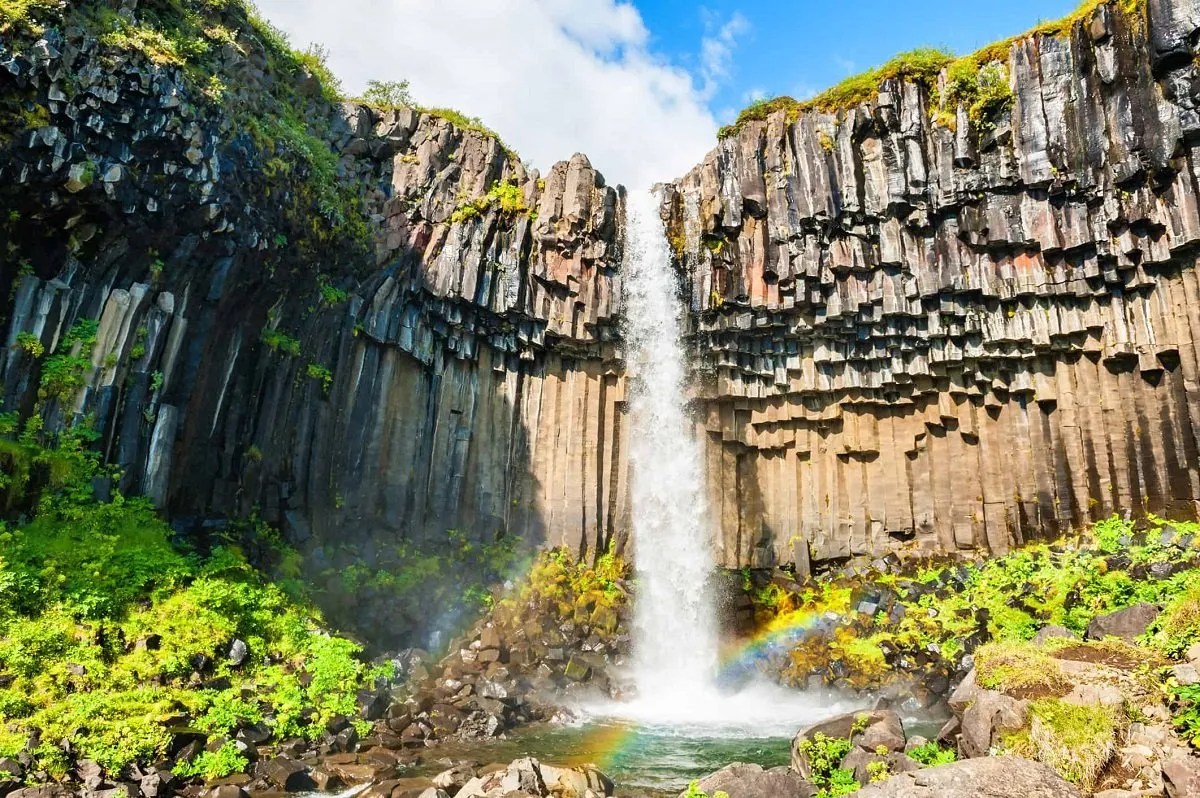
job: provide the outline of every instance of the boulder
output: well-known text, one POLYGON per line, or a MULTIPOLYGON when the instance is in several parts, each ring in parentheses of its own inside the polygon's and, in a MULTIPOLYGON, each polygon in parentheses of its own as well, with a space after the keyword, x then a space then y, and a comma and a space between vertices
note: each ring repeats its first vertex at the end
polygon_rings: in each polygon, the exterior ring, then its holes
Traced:
POLYGON ((878 752, 881 748, 891 752, 903 751, 906 743, 906 736, 899 716, 893 712, 884 712, 882 716, 872 722, 855 741, 859 746, 869 751, 878 752))
POLYGON ((487 766, 481 770, 482 774, 466 782, 456 794, 455 798, 508 798, 513 795, 564 798, 584 798, 589 795, 604 798, 612 795, 613 785, 609 779, 593 767, 563 768, 542 764, 536 759, 528 757, 516 760, 507 766, 499 766, 498 770, 487 766))
POLYGON ((1056 625, 1048 625, 1039 630, 1031 641, 1036 644, 1040 645, 1052 639, 1078 639, 1078 635, 1064 627, 1056 625))
MULTIPOLYGON (((900 728, 903 736, 902 726, 898 714, 889 710, 876 710, 849 713, 825 720, 801 729, 793 739, 791 761, 792 768, 804 778, 808 778, 811 772, 807 757, 802 753, 800 743, 814 738, 818 734, 833 738, 851 738, 856 726, 864 731, 883 723, 882 729, 878 733, 880 737, 886 736, 884 731, 900 728)), ((902 750, 904 743, 902 735, 897 750, 902 750)))
POLYGON ((780 767, 767 770, 756 764, 734 763, 700 780, 698 786, 701 791, 710 796, 722 791, 728 794, 729 798, 810 798, 816 790, 797 773, 786 767, 780 767))
POLYGON ((229 784, 224 784, 212 788, 203 792, 203 798, 249 798, 249 793, 240 786, 229 784))
POLYGON ((1200 795, 1200 758, 1193 756, 1177 756, 1163 763, 1162 768, 1163 781, 1168 798, 1192 798, 1200 795))
POLYGON ((1160 612, 1159 606, 1143 603, 1094 618, 1087 628, 1085 637, 1089 640, 1098 640, 1107 637, 1117 637, 1132 643, 1144 633, 1160 612))
POLYGON ((999 733, 1023 728, 1028 718, 1028 702, 1012 698, 992 690, 978 690, 974 702, 963 712, 961 731, 959 737, 959 754, 965 758, 986 757, 999 733))
POLYGON ((459 764, 438 774, 433 778, 432 782, 435 787, 455 793, 479 774, 477 768, 469 764, 459 764))
POLYGON ((286 792, 297 792, 315 789, 315 784, 307 766, 287 756, 279 756, 259 763, 256 770, 258 776, 265 779, 274 786, 286 792))
POLYGON ((1079 791, 1049 767, 1040 763, 1016 757, 988 757, 969 760, 897 775, 880 782, 868 785, 856 794, 860 798, 1080 798, 1079 791))

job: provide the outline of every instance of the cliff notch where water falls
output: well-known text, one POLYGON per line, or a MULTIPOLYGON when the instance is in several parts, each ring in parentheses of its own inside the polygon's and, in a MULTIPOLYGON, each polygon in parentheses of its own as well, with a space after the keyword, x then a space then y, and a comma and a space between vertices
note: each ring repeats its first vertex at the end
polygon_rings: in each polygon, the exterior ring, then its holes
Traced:
MULTIPOLYGON (((0 63, 4 323, 3 410, 42 417, 49 431, 88 419, 106 459, 124 470, 122 490, 146 493, 182 527, 201 532, 257 512, 323 563, 336 563, 344 546, 369 562, 384 543, 433 544, 455 528, 480 541, 506 535, 592 557, 628 535, 626 416, 620 321, 625 196, 578 155, 540 175, 521 165, 493 134, 439 113, 344 103, 236 3, 204 3, 189 11, 168 0, 69 6, 40 1, 30 22, 6 29, 0 63), (183 33, 204 44, 202 56, 173 44, 183 33)), ((1200 7, 1194 0, 1151 0, 1143 5, 1094 4, 1063 30, 1017 38, 998 55, 1011 98, 981 116, 940 101, 948 81, 888 81, 861 103, 830 110, 785 107, 739 126, 692 172, 667 187, 664 208, 689 309, 689 342, 700 377, 696 392, 721 563, 730 568, 819 563, 896 552, 997 551, 1117 512, 1196 515, 1200 492, 1200 399, 1197 395, 1200 83, 1195 64, 1200 7)))

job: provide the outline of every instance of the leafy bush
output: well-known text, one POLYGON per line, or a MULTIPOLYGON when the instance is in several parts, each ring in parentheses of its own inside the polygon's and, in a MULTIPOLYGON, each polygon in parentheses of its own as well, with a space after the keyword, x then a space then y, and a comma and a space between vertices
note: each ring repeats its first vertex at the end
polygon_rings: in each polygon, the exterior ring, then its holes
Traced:
POLYGON ((930 741, 914 748, 906 754, 912 759, 927 767, 931 767, 953 763, 957 760, 957 753, 953 748, 943 747, 936 741, 930 741))
MULTIPOLYGON (((0 685, 0 756, 13 756, 23 750, 32 729, 41 729, 44 744, 35 751, 36 767, 59 777, 70 765, 55 741, 70 738, 79 757, 94 759, 114 778, 131 764, 155 762, 167 753, 182 709, 195 728, 212 735, 228 735, 245 725, 266 723, 276 739, 299 735, 318 739, 334 715, 356 715, 355 693, 381 675, 359 660, 359 645, 323 632, 315 609, 284 591, 291 581, 269 582, 232 546, 219 546, 203 557, 180 546, 146 501, 116 496, 111 502, 97 502, 86 488, 98 471, 94 460, 77 452, 80 436, 66 436, 54 449, 41 449, 32 435, 20 442, 33 459, 62 463, 66 473, 42 491, 33 520, 14 528, 0 524, 0 685), (249 653, 245 661, 235 665, 228 655, 233 640, 243 640, 249 653), (208 683, 229 683, 227 688, 195 688, 199 672, 208 683)), ((246 767, 236 749, 219 749, 187 764, 181 773, 212 778, 246 767)))
POLYGON ((394 81, 386 81, 370 80, 361 99, 364 103, 380 109, 388 110, 403 107, 414 107, 410 91, 410 84, 408 80, 394 81))
POLYGON ((242 771, 248 766, 249 762, 239 751, 234 743, 227 742, 214 752, 202 751, 196 758, 189 762, 179 762, 172 771, 175 775, 185 778, 200 777, 207 781, 223 778, 242 771))
POLYGON ((86 319, 76 323, 58 345, 56 352, 43 363, 39 395, 41 399, 56 399, 64 402, 70 399, 84 387, 86 374, 91 367, 91 356, 98 331, 98 321, 86 319))
MULTIPOLYGON (((853 745, 849 739, 829 737, 818 731, 811 739, 803 739, 798 743, 799 752, 808 760, 810 771, 810 782, 821 788, 829 788, 834 785, 842 761, 852 749, 853 745)), ((834 795, 843 793, 829 793, 834 795)))

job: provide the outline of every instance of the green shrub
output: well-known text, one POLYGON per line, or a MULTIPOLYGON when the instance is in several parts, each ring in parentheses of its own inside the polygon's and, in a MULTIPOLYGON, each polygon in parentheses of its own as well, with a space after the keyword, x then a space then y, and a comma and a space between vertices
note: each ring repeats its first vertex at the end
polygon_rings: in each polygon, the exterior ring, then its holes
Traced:
POLYGON ((363 103, 385 110, 414 106, 410 91, 410 84, 408 80, 394 81, 386 81, 370 80, 361 99, 363 103))
POLYGON ((62 402, 68 401, 84 387, 87 374, 92 365, 91 356, 98 331, 98 321, 85 319, 76 323, 58 345, 55 354, 45 360, 42 366, 39 399, 55 399, 62 402))
POLYGON ((30 356, 36 359, 41 357, 45 352, 45 348, 40 339, 31 333, 27 332, 20 332, 16 338, 16 347, 30 356))
MULTIPOLYGON (((113 777, 133 763, 149 764, 164 757, 182 711, 196 729, 222 736, 245 724, 266 723, 276 740, 299 735, 316 740, 334 715, 356 715, 355 694, 381 674, 359 660, 359 645, 321 631, 319 617, 311 605, 285 590, 295 588, 291 576, 270 582, 232 545, 217 546, 204 558, 177 546, 171 530, 144 500, 116 496, 111 502, 97 502, 85 487, 99 471, 94 458, 79 456, 79 437, 65 436, 54 449, 41 450, 32 436, 22 436, 33 460, 58 462, 69 472, 42 490, 33 520, 15 528, 0 524, 0 677, 0 757, 21 752, 32 728, 42 729, 45 744, 34 753, 36 767, 60 777, 70 765, 55 741, 70 738, 79 757, 94 759, 113 777), (207 678, 229 679, 231 687, 197 689, 192 679, 205 661, 207 678), (250 656, 238 666, 226 657, 234 638, 245 642, 250 656)), ((246 766, 235 750, 217 750, 185 766, 183 774, 215 778, 246 766)))
POLYGON ((294 356, 298 356, 301 351, 300 341, 276 329, 264 329, 262 336, 263 343, 269 348, 287 355, 294 356))
POLYGON ((852 749, 853 745, 849 739, 829 737, 818 731, 811 739, 803 739, 798 743, 799 750, 809 763, 811 783, 824 789, 833 786, 836 773, 839 769, 842 761, 852 749))
POLYGON ((189 762, 178 762, 172 772, 176 775, 185 778, 199 777, 207 781, 223 778, 245 770, 249 763, 232 742, 227 742, 214 752, 202 751, 196 758, 189 762))
POLYGON ((931 767, 953 763, 957 760, 957 753, 953 748, 943 747, 936 741, 930 741, 922 745, 914 748, 906 754, 912 759, 927 767, 931 767))

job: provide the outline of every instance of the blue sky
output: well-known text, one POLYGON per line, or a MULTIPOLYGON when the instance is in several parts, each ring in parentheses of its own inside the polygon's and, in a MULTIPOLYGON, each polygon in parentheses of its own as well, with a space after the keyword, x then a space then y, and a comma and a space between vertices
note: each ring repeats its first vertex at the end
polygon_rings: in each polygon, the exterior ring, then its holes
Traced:
POLYGON ((351 93, 360 92, 369 79, 410 80, 415 101, 428 106, 451 106, 483 119, 536 168, 543 170, 577 152, 585 152, 609 180, 637 188, 681 176, 716 145, 716 130, 756 97, 789 94, 801 99, 903 51, 929 44, 965 53, 1069 13, 1080 0, 1010 0, 1005 4, 975 0, 857 0, 853 2, 703 0, 702 4, 674 0, 256 0, 261 11, 302 47, 315 41, 329 49, 331 66, 351 93))
POLYGON ((850 75, 880 64, 899 52, 928 44, 963 54, 1030 29, 1040 21, 1061 18, 1079 6, 1079 0, 1010 0, 1000 3, 971 0, 856 0, 852 3, 776 0, 748 3, 735 0, 707 0, 702 7, 684 0, 639 0, 635 3, 652 35, 651 47, 693 70, 702 70, 697 44, 739 14, 747 23, 736 38, 727 80, 708 104, 721 123, 757 93, 769 96, 788 94, 799 97, 815 93, 850 75))

